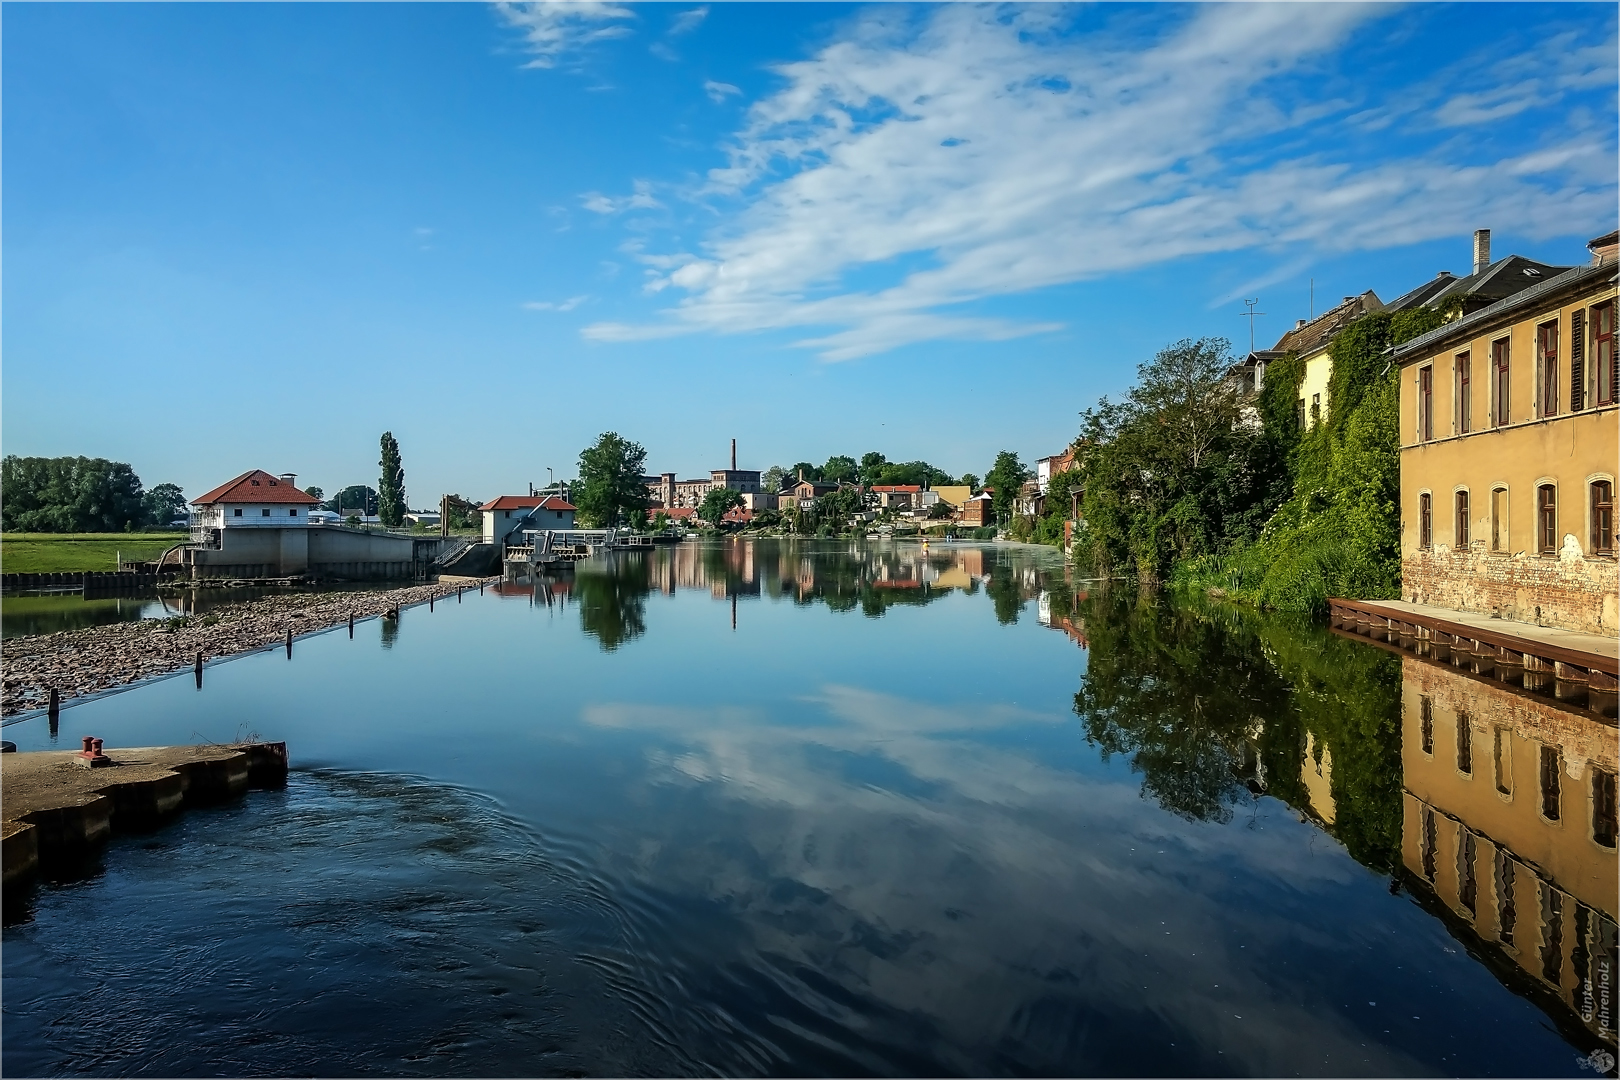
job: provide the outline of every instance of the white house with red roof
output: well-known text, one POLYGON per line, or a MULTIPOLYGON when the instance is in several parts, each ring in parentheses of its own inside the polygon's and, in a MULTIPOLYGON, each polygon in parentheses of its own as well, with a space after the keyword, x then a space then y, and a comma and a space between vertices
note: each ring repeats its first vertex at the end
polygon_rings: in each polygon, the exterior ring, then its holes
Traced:
POLYGON ((483 542, 488 543, 507 543, 514 534, 524 530, 573 530, 575 526, 576 507, 557 494, 524 496, 506 495, 489 501, 479 507, 483 521, 483 542))
POLYGON ((218 540, 216 532, 227 528, 304 527, 310 525, 308 514, 321 501, 295 487, 296 473, 275 475, 255 468, 193 500, 191 520, 193 540, 200 543, 218 540))
POLYGON ((191 501, 192 544, 178 553, 193 577, 250 579, 304 577, 334 578, 348 580, 394 580, 425 575, 441 544, 441 538, 404 536, 333 525, 312 529, 310 515, 320 501, 295 487, 296 474, 251 470, 191 501))

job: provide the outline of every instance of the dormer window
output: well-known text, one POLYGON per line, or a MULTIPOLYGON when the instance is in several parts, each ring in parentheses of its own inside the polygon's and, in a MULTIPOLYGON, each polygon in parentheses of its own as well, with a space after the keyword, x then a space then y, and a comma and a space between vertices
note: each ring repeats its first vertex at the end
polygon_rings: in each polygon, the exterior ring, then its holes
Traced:
POLYGON ((252 486, 259 486, 259 481, 256 479, 252 479, 250 482, 252 486))
POLYGON ((1536 268, 1525 268, 1522 273, 1528 277, 1537 277, 1541 276, 1541 271, 1536 268))
POLYGON ((268 486, 277 486, 277 481, 273 480, 268 481, 268 486))

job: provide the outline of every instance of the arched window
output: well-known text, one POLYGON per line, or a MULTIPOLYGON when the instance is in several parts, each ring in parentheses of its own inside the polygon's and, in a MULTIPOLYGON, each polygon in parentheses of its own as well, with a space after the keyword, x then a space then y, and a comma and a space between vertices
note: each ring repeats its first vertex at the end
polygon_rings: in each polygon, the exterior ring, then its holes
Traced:
POLYGON ((1491 523, 1491 548, 1495 551, 1508 551, 1511 542, 1509 526, 1509 509, 1508 490, 1504 487, 1492 488, 1490 501, 1491 523))
POLYGON ((1469 494, 1467 490, 1459 490, 1455 494, 1454 546, 1459 550, 1466 550, 1470 543, 1469 516, 1469 494))
POLYGON ((1432 495, 1427 492, 1420 494, 1419 517, 1419 546, 1425 549, 1432 548, 1432 495))
POLYGON ((1541 555, 1555 555, 1558 549, 1557 506, 1556 486, 1545 483, 1537 488, 1538 545, 1541 555))
POLYGON ((1599 480, 1589 484, 1590 502, 1590 524, 1589 553, 1612 556, 1616 553, 1616 536, 1613 491, 1613 481, 1599 480))

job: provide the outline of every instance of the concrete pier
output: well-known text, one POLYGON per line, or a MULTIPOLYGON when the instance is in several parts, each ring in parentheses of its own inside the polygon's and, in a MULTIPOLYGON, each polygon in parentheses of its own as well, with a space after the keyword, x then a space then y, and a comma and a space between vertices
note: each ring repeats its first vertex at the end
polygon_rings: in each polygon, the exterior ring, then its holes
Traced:
POLYGON ((245 744, 101 749, 112 763, 93 767, 86 751, 52 751, 0 754, 0 846, 3 850, 3 881, 7 887, 33 876, 41 865, 76 856, 105 841, 114 832, 149 828, 181 809, 236 797, 250 788, 274 787, 284 782, 288 768, 286 743, 251 743, 245 744))

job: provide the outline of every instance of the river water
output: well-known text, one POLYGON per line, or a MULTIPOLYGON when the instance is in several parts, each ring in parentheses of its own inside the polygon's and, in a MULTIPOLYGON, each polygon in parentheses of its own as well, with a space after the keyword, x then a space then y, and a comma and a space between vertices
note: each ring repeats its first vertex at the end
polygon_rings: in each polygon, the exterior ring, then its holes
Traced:
POLYGON ((1593 703, 1561 701, 1292 620, 1150 598, 1081 581, 1044 549, 1001 546, 729 541, 619 556, 369 623, 210 667, 199 691, 188 675, 64 710, 54 736, 43 717, 6 728, 25 751, 101 736, 109 747, 262 737, 288 741, 294 769, 285 788, 183 815, 153 833, 115 838, 91 864, 6 900, 2 1067, 6 1074, 536 1075, 541 1074, 1587 1075, 1613 1058, 1616 870, 1611 824, 1616 729, 1593 703))

